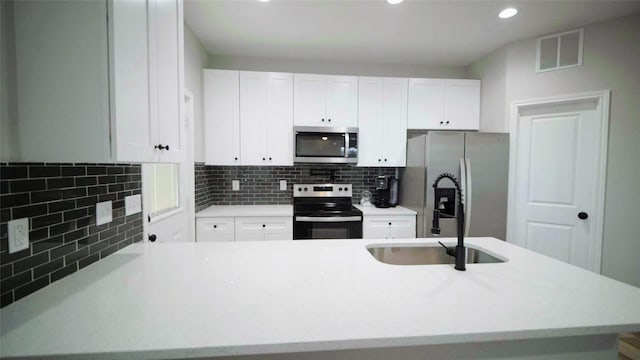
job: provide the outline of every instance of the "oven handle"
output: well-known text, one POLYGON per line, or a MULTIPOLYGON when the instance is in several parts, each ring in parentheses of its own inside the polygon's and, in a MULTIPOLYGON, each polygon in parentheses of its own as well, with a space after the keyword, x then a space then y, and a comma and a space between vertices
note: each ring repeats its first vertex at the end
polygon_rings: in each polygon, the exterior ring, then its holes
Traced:
POLYGON ((362 221, 362 216, 338 217, 315 217, 297 216, 294 221, 301 222, 345 222, 362 221))

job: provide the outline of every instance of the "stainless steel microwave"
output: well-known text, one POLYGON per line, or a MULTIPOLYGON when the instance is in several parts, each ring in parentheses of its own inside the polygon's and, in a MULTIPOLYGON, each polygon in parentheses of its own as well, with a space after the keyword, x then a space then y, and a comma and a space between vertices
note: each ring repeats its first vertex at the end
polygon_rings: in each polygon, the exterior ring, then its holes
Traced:
POLYGON ((357 163, 358 145, 358 128, 344 127, 318 127, 296 126, 294 129, 294 162, 299 163, 357 163))

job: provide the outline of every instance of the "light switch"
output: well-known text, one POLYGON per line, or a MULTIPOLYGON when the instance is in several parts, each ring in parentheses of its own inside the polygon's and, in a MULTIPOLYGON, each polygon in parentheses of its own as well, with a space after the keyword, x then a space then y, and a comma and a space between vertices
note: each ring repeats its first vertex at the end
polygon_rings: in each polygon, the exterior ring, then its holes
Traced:
POLYGON ((101 225, 112 221, 112 201, 101 202, 96 204, 96 225, 101 225))
POLYGON ((287 181, 285 180, 280 180, 280 190, 282 191, 286 191, 287 189, 287 181))
POLYGON ((9 248, 8 250, 9 254, 29 248, 29 218, 22 218, 15 220, 9 221, 7 224, 9 248))
POLYGON ((239 180, 232 180, 232 191, 239 191, 240 189, 240 184, 239 180))
POLYGON ((125 216, 127 216, 141 212, 141 196, 139 193, 138 195, 134 195, 125 197, 125 216))

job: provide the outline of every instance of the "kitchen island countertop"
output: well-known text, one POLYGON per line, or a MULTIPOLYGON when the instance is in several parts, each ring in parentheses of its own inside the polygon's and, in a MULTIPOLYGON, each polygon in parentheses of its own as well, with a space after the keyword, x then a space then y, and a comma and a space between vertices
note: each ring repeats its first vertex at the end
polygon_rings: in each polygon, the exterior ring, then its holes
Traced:
MULTIPOLYGON (((353 240, 135 244, 2 309, 0 348, 2 357, 54 355, 73 355, 97 358, 177 358, 416 346, 611 334, 640 331, 640 289, 598 275, 492 238, 468 238, 466 243, 508 260, 504 263, 468 264, 465 272, 455 271, 452 265, 390 266, 375 260, 365 248, 374 244, 390 244, 381 240, 353 240)), ((434 239, 393 240, 393 244, 426 244, 437 246, 434 239)), ((455 239, 439 239, 453 245, 455 239)))

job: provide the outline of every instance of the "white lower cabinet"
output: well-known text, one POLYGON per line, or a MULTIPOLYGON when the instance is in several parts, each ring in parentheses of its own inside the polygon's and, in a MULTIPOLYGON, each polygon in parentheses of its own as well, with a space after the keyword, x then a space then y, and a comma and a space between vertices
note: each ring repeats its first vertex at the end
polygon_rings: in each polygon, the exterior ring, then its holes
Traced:
POLYGON ((293 221, 292 217, 237 217, 235 220, 235 241, 272 240, 289 240, 293 239, 293 221))
POLYGON ((234 241, 234 217, 221 217, 219 218, 198 218, 196 221, 196 242, 202 242, 227 241, 234 241))
POLYGON ((196 221, 196 241, 201 242, 224 241, 246 241, 269 240, 293 240, 293 221, 292 217, 212 217, 210 218, 198 218, 196 221))
POLYGON ((389 216, 384 215, 380 216, 363 216, 363 239, 395 239, 416 238, 416 215, 403 215, 389 216))

